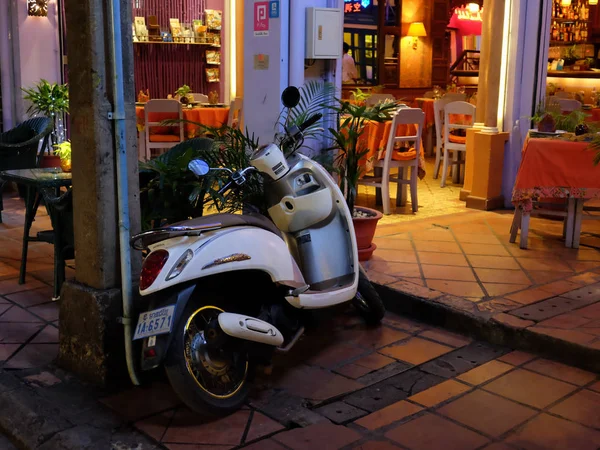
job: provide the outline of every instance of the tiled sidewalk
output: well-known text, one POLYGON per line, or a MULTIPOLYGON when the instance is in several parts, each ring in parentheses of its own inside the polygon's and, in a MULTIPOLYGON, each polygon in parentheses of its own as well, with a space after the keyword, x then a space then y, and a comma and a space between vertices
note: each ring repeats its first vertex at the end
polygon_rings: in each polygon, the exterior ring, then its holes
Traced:
POLYGON ((368 330, 351 311, 308 333, 287 357, 277 357, 272 377, 261 378, 248 407, 228 417, 210 422, 203 420, 180 404, 168 386, 161 383, 128 391, 102 400, 107 405, 142 431, 172 450, 247 448, 261 450, 306 449, 421 450, 442 449, 567 449, 596 450, 600 445, 600 383, 598 375, 537 357, 531 354, 488 345, 388 313, 383 326, 368 330))
POLYGON ((535 218, 531 220, 528 250, 520 250, 518 243, 509 244, 509 230, 513 215, 508 212, 487 212, 469 211, 449 216, 378 226, 376 241, 378 247, 371 261, 365 264, 372 280, 397 291, 470 314, 479 316, 515 328, 524 329, 591 349, 600 350, 600 221, 584 221, 580 249, 565 248, 562 239, 562 222, 535 218))
MULTIPOLYGON (((27 369, 46 365, 55 359, 58 353, 58 304, 52 301, 53 263, 53 246, 45 243, 29 243, 29 250, 26 283, 22 285, 17 284, 21 257, 21 246, 23 231, 24 211, 23 202, 16 197, 5 196, 4 201, 3 222, 0 226, 0 368, 11 369, 27 369)), ((30 235, 40 231, 52 228, 43 205, 39 210, 30 235)), ((72 271, 68 269, 70 276, 72 271)))

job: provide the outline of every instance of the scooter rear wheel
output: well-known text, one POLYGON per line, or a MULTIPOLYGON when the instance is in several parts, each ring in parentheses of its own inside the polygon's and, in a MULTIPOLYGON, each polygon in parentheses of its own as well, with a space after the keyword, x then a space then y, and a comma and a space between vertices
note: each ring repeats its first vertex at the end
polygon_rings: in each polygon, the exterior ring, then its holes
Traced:
POLYGON ((177 395, 186 405, 196 412, 206 416, 220 416, 232 413, 242 406, 247 397, 249 389, 247 380, 249 368, 248 355, 241 349, 234 348, 230 345, 222 345, 226 338, 218 326, 216 318, 223 310, 216 306, 206 306, 200 307, 188 305, 175 335, 171 349, 172 354, 165 366, 168 378, 177 395))
POLYGON ((359 272, 358 288, 357 293, 352 302, 358 312, 368 325, 375 325, 379 324, 385 315, 386 309, 379 295, 362 269, 359 272))

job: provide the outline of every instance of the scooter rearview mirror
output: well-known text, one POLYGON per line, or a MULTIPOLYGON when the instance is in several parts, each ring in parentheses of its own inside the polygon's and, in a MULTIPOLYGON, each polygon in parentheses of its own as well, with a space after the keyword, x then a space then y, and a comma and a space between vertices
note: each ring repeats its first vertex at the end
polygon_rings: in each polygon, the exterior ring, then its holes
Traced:
POLYGON ((288 108, 292 108, 298 105, 300 98, 300 91, 294 86, 288 86, 282 93, 281 98, 283 105, 288 108))
POLYGON ((206 175, 209 171, 210 169, 208 164, 203 160, 199 159, 194 159, 196 160, 191 160, 188 165, 188 167, 195 175, 200 176, 206 175))

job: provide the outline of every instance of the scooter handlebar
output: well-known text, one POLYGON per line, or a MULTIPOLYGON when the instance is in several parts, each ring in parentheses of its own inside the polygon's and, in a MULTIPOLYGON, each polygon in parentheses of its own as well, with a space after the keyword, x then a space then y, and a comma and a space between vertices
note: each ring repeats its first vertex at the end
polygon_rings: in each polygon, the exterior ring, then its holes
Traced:
POLYGON ((302 132, 320 120, 323 116, 320 112, 312 116, 311 116, 311 117, 299 126, 299 130, 302 132))

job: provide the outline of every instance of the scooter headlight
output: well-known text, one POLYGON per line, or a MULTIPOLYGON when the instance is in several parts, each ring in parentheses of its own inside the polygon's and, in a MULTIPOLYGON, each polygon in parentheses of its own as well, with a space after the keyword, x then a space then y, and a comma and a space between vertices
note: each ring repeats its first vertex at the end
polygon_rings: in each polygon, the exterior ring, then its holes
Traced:
POLYGON ((184 269, 193 258, 194 254, 192 250, 188 249, 177 261, 169 273, 166 278, 167 281, 172 279, 180 275, 184 269))

